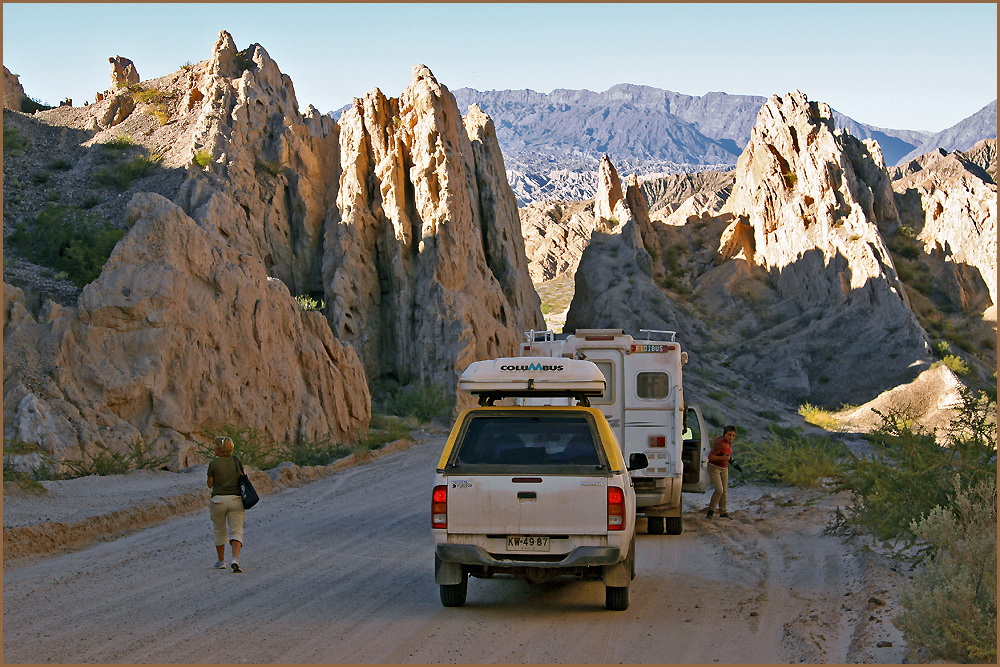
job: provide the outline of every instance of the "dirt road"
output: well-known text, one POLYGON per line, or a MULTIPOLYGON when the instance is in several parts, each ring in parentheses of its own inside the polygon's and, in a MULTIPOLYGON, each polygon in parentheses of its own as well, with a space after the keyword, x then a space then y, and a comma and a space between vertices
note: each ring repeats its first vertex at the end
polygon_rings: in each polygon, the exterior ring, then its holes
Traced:
POLYGON ((4 569, 3 662, 310 663, 664 663, 901 662, 902 640, 890 620, 903 576, 838 538, 821 535, 832 499, 808 505, 810 495, 744 485, 730 491, 732 520, 708 519, 693 510, 703 508, 709 496, 691 496, 682 536, 649 536, 640 518, 637 540, 637 574, 627 612, 607 612, 601 583, 571 580, 534 586, 508 578, 471 579, 467 604, 460 608, 442 608, 433 578, 433 550, 428 528, 429 490, 442 439, 435 439, 359 467, 267 497, 247 515, 243 575, 210 569, 215 560, 207 512, 188 513, 137 533, 79 551, 4 569))

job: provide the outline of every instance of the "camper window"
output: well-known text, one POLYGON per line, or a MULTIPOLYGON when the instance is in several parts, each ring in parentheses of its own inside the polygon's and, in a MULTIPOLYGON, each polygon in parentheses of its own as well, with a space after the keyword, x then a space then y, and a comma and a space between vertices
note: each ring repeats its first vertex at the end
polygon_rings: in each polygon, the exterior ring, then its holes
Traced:
POLYGON ((661 371, 647 371, 638 373, 636 380, 636 394, 640 399, 659 400, 666 399, 670 392, 669 381, 669 375, 661 371))

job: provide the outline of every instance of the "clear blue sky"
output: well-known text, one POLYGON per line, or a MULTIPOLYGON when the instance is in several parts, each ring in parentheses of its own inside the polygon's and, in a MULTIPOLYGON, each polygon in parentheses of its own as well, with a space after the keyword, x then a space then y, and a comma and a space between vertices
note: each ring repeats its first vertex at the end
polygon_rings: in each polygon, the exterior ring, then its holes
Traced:
POLYGON ((413 65, 425 63, 448 88, 529 89, 547 93, 557 88, 604 90, 618 83, 642 84, 695 96, 711 91, 768 96, 798 89, 861 122, 887 128, 941 131, 974 113, 997 97, 997 4, 377 4, 58 4, 4 3, 3 8, 3 64, 19 77, 27 94, 51 105, 69 96, 79 105, 110 85, 108 56, 121 55, 134 61, 142 79, 159 77, 209 57, 220 29, 231 32, 239 49, 259 42, 294 83, 300 109, 311 103, 323 112, 337 109, 378 86, 388 96, 398 96, 409 82, 413 65))

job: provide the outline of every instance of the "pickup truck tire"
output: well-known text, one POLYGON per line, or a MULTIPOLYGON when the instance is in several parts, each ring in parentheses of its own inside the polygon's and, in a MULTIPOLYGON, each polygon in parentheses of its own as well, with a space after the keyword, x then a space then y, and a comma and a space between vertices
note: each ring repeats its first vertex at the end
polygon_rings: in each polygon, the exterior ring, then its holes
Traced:
POLYGON ((647 533, 651 535, 664 535, 665 527, 664 517, 648 516, 647 519, 647 533))
POLYGON ((619 587, 606 586, 606 606, 609 610, 616 611, 623 611, 628 609, 629 605, 629 586, 619 587))
POLYGON ((466 603, 468 583, 468 579, 466 576, 461 583, 452 585, 440 585, 440 597, 442 605, 446 607, 460 607, 466 603))
POLYGON ((665 517, 665 530, 668 535, 680 535, 683 531, 683 526, 682 517, 665 517))

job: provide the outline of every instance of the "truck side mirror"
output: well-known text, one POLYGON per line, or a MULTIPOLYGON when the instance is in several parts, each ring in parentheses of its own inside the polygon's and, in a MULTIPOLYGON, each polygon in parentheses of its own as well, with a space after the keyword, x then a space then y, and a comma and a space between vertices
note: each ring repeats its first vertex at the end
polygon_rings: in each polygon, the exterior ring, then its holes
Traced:
POLYGON ((648 459, 645 453, 640 452, 630 454, 627 469, 630 471, 639 470, 647 468, 649 465, 648 459))

